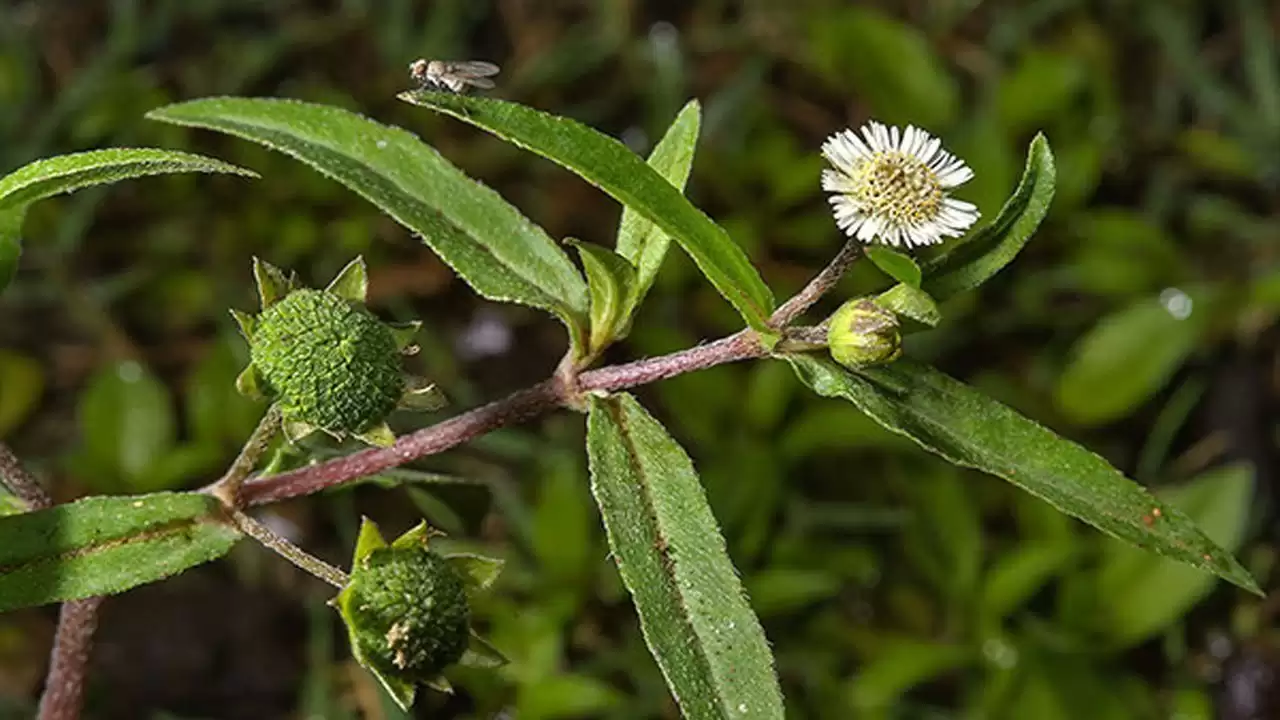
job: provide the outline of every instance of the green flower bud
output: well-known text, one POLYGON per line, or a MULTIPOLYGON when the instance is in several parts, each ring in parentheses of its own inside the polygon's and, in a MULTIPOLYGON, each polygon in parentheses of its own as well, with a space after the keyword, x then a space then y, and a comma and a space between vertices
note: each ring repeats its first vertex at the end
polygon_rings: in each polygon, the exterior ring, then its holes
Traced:
POLYGON ((827 336, 829 351, 836 361, 848 368, 854 368, 891 362, 901 355, 902 351, 898 320, 896 315, 866 297, 845 302, 831 317, 828 322, 827 336))
POLYGON ((359 433, 383 421, 399 402, 406 385, 401 370, 400 353, 390 329, 360 305, 322 290, 295 290, 266 309, 258 318, 250 346, 251 361, 260 374, 260 389, 267 398, 279 403, 283 416, 338 434, 359 433))
POLYGON ((403 546, 375 549, 354 566, 349 585, 340 597, 341 608, 359 657, 380 672, 410 681, 424 682, 432 680, 445 668, 461 659, 469 641, 470 610, 464 581, 449 561, 424 547, 403 546))

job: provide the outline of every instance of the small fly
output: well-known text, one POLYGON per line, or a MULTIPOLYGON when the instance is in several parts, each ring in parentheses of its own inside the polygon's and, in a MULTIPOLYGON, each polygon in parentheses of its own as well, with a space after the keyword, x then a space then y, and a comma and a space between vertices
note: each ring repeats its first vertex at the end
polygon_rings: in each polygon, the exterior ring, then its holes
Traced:
POLYGON ((495 87, 494 81, 488 78, 499 73, 500 69, 498 65, 482 61, 448 61, 419 59, 410 64, 409 68, 412 79, 420 84, 420 89, 446 89, 455 93, 464 93, 471 87, 482 89, 491 89, 495 87))

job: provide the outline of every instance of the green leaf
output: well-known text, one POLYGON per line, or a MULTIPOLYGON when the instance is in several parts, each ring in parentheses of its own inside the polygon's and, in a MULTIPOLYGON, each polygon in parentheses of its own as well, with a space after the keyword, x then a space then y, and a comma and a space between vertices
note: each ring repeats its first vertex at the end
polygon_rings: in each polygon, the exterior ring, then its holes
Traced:
POLYGON ((182 172, 218 172, 257 177, 256 173, 207 157, 182 152, 154 149, 121 148, 69 154, 35 161, 0 179, 0 293, 4 290, 15 273, 21 248, 21 227, 27 208, 38 200, 95 185, 108 184, 131 178, 182 172))
MULTIPOLYGON (((1213 588, 1214 577, 1185 565, 1157 557, 1114 541, 1105 547, 1098 575, 1096 594, 1098 602, 1095 628, 1119 647, 1129 647, 1147 639, 1170 625, 1183 615, 1213 588)), ((1159 492, 1161 498, 1193 519, 1211 539, 1230 550, 1237 550, 1244 540, 1253 499, 1254 473, 1249 465, 1235 465, 1210 470, 1187 483, 1159 492)), ((1164 523, 1164 513, 1152 522, 1164 523)))
POLYGON ((1104 318, 1077 342, 1071 354, 1071 360, 1057 383, 1054 401, 1066 416, 1081 425, 1096 425, 1120 418, 1160 390, 1198 345, 1208 325, 1207 298, 1190 299, 1193 310, 1188 317, 1176 317, 1158 298, 1147 298, 1104 318))
POLYGON ((962 645, 950 645, 905 638, 894 638, 878 645, 873 658, 858 673, 848 687, 849 702, 857 711, 854 717, 861 717, 865 714, 888 709, 910 688, 937 676, 963 667, 976 659, 972 650, 962 645))
POLYGON ((220 502, 208 495, 189 493, 160 493, 140 496, 93 497, 39 511, 0 518, 0 612, 28 606, 113 594, 170 576, 225 555, 240 537, 238 531, 223 522, 220 502))
POLYGON ((925 266, 922 287, 932 297, 943 300, 959 292, 977 287, 1013 260, 1035 231, 1046 214, 1054 195, 1056 174, 1053 154, 1045 137, 1039 133, 1030 144, 1024 173, 1017 187, 994 221, 954 246, 951 251, 925 266))
POLYGON ((743 250, 716 223, 690 203, 676 187, 617 140, 570 119, 555 116, 514 103, 491 99, 433 92, 413 91, 399 95, 407 102, 443 112, 488 131, 520 147, 528 149, 568 168, 650 221, 681 244, 708 279, 754 329, 767 330, 768 315, 773 308, 774 298, 743 250))
POLYGON ((919 288, 922 280, 922 272, 915 260, 904 254, 884 246, 874 245, 866 248, 864 252, 871 261, 881 270, 899 282, 912 288, 919 288))
POLYGON ((767 640, 747 600, 690 459, 658 422, 627 394, 604 399, 592 397, 587 440, 593 491, 602 514, 612 552, 636 606, 645 638, 686 718, 784 717, 782 701, 767 640))
MULTIPOLYGON (((1041 542, 1015 548, 1000 557, 994 562, 985 579, 981 601, 981 609, 986 616, 993 619, 1000 619, 1015 611, 1066 565, 1076 554, 1074 545, 1066 543, 1053 544, 1041 542)), ((1145 556, 1150 554, 1135 550, 1145 556)))
POLYGON ((855 3, 842 3, 820 12, 806 13, 809 23, 803 48, 796 48, 820 74, 845 97, 855 97, 873 109, 876 116, 892 123, 913 123, 927 127, 946 126, 953 121, 960 106, 960 92, 957 82, 936 50, 936 45, 922 30, 879 11, 855 3))
POLYGON ((336 107, 285 100, 229 97, 198 100, 164 107, 148 113, 149 118, 182 125, 211 129, 254 141, 298 159, 364 197, 421 237, 481 295, 492 300, 520 303, 548 310, 562 319, 575 337, 584 327, 587 310, 586 285, 566 254, 546 233, 490 188, 469 178, 435 150, 404 129, 388 126, 336 107))
POLYGON ((38 362, 24 355, 6 350, 0 349, 0 438, 4 437, 22 422, 36 406, 44 390, 45 376, 38 362))
POLYGON ((628 260, 606 248, 593 244, 569 241, 580 252, 590 291, 590 332, 587 350, 593 354, 602 350, 615 340, 623 336, 630 320, 630 312, 634 307, 635 294, 638 290, 636 269, 628 260))
POLYGON ((143 482, 154 465, 175 446, 177 435, 177 424, 170 394, 166 386, 146 368, 135 361, 125 361, 102 367, 91 379, 79 402, 78 416, 84 448, 79 472, 94 474, 84 478, 100 491, 119 490, 110 484, 110 477, 99 477, 104 472, 122 482, 125 489, 139 489, 134 483, 143 482))
MULTIPOLYGON (((624 207, 616 241, 616 251, 638 269, 638 279, 633 305, 628 314, 638 306, 652 285, 661 265, 669 244, 670 237, 649 219, 629 207, 624 207)), ((689 177, 699 135, 701 116, 700 104, 692 99, 682 109, 650 155, 647 163, 678 190, 683 191, 689 177)))
POLYGON ((851 373, 828 360, 806 355, 785 356, 802 380, 821 396, 845 398, 889 430, 911 437, 918 445, 957 465, 971 467, 1001 477, 1067 513, 1119 539, 1217 575, 1250 592, 1259 593, 1257 584, 1231 554, 1213 542, 1182 512, 1159 501, 1096 454, 1061 437, 969 387, 929 367, 904 359, 892 364, 851 373), (1159 522, 1150 522, 1155 509, 1160 509, 1159 522), (900 388, 896 393, 883 388, 900 388))
POLYGON ((942 316, 937 304, 926 292, 906 284, 898 284, 877 296, 875 301, 879 306, 891 310, 896 314, 910 319, 929 327, 935 327, 941 322, 942 316))

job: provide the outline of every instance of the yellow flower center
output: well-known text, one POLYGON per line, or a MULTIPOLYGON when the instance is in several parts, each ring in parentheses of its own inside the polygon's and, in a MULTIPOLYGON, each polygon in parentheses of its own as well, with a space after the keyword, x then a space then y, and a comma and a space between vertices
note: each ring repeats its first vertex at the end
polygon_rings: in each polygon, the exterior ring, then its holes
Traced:
POLYGON ((936 218, 942 208, 944 196, 943 188, 936 174, 920 158, 898 151, 876 153, 862 164, 852 178, 854 187, 848 195, 861 204, 866 215, 883 217, 898 225, 914 226, 936 218))

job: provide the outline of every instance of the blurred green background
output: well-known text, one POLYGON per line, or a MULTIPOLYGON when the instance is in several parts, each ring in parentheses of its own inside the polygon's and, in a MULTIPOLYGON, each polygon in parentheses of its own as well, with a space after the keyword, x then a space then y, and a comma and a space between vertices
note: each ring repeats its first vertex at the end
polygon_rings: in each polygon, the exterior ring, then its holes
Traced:
MULTIPOLYGON (((541 379, 553 369, 566 339, 556 323, 532 310, 481 302, 418 241, 354 195, 289 159, 244 142, 143 121, 143 112, 169 102, 217 94, 284 96, 336 104, 414 131, 556 235, 610 244, 619 207, 571 174, 475 131, 396 101, 415 57, 493 60, 504 66, 497 95, 584 121, 645 152, 686 99, 701 98, 706 118, 688 194, 744 245, 780 297, 798 288, 842 242, 817 185, 823 137, 871 118, 929 128, 977 171, 960 194, 992 218, 1017 178, 1028 139, 1043 128, 1059 159, 1059 189, 1049 220, 1016 262, 980 290, 948 303, 942 328, 911 338, 907 349, 1098 452, 1190 513, 1220 542, 1235 548, 1264 588, 1276 588, 1280 271, 1280 10, 1263 0, 1008 0, 500 1, 7 0, 0 5, 0 174, 47 155, 123 144, 204 151, 261 172, 261 181, 191 175, 142 180, 36 205, 28 219, 21 274, 0 303, 0 432, 60 497, 202 486, 225 467, 261 412, 231 388, 246 354, 225 309, 255 307, 249 261, 254 254, 322 283, 358 252, 371 261, 371 306, 388 319, 424 318, 423 353, 409 361, 465 408, 541 379)), ((781 363, 753 363, 678 377, 639 392, 695 457, 735 561, 776 652, 791 718, 1280 718, 1280 607, 1113 542, 993 478, 952 468, 874 426, 850 406, 807 396, 781 363)), ((340 492, 271 507, 264 519, 315 553, 345 565, 361 513, 400 533, 423 514, 463 545, 508 559, 497 593, 476 610, 478 624, 514 662, 497 673, 458 673, 456 695, 423 694, 419 718, 676 718, 606 549, 586 483, 582 418, 566 412, 340 492)), ((227 560, 107 601, 94 660, 87 715, 100 718, 403 718, 349 658, 324 586, 247 542, 227 560)), ((732 311, 674 250, 628 341, 611 352, 613 362, 667 352, 736 330, 732 311)), ((38 693, 56 613, 44 608, 0 616, 0 716, 27 717, 38 693)), ((866 262, 841 286, 841 298, 888 285, 866 262)), ((393 417, 401 432, 432 418, 393 417)))

